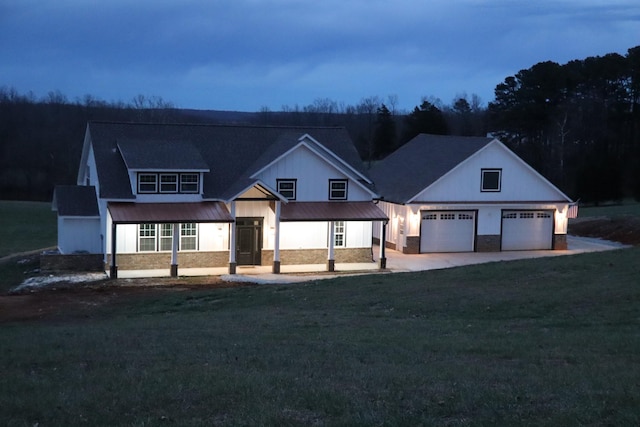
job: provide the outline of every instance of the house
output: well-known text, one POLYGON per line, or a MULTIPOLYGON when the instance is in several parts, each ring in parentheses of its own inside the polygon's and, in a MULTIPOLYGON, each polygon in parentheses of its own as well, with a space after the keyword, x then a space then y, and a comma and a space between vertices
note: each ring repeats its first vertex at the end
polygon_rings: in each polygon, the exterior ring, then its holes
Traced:
POLYGON ((383 201, 379 205, 390 219, 386 238, 374 229, 374 239, 385 242, 387 247, 406 253, 454 252, 567 249, 566 235, 569 212, 572 203, 569 198, 495 138, 427 135, 421 134, 372 167, 370 174, 383 201))
MULTIPOLYGON (((384 227, 388 218, 375 203, 378 196, 346 131, 341 128, 317 128, 91 122, 87 125, 76 186, 56 186, 53 205, 58 214, 58 249, 61 254, 102 254, 105 267, 112 277, 117 277, 118 269, 170 269, 172 275, 178 275, 178 267, 227 267, 234 274, 238 265, 271 265, 277 274, 282 264, 308 264, 325 263, 332 272, 336 262, 372 262, 373 224, 384 227)), ((383 247, 379 258, 382 268, 385 260, 383 247)))

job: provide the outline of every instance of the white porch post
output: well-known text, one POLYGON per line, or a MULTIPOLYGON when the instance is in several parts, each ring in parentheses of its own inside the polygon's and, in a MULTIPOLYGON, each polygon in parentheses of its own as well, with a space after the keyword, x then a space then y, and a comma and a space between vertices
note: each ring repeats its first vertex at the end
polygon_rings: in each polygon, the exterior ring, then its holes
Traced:
POLYGON ((275 274, 280 274, 280 249, 279 245, 280 239, 280 225, 281 201, 277 200, 275 203, 275 226, 274 247, 273 272, 275 274))
POLYGON ((237 265, 236 258, 236 228, 235 224, 236 214, 236 202, 231 200, 230 207, 230 213, 234 221, 235 222, 229 223, 230 232, 229 233, 229 274, 236 274, 236 269, 237 265))
POLYGON ((177 254, 179 245, 180 233, 179 224, 174 222, 172 233, 172 247, 171 262, 170 273, 171 277, 178 277, 178 265, 177 254))
POLYGON ((335 222, 330 220, 329 225, 329 237, 327 271, 331 272, 335 271, 335 256, 334 252, 335 252, 334 248, 335 240, 335 222))
POLYGON ((379 269, 386 269, 386 257, 385 253, 386 239, 386 227, 389 221, 381 221, 380 238, 380 242, 379 265, 379 269))

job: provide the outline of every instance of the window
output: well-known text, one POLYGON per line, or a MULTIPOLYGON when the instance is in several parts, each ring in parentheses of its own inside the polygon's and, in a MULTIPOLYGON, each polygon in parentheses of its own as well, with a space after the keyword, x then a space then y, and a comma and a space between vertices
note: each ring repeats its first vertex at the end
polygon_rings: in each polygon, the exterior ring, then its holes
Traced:
POLYGON ((159 251, 172 251, 173 228, 173 224, 160 224, 160 246, 159 251))
POLYGON ((481 192, 501 192, 501 169, 482 169, 482 175, 481 192))
POLYGON ((337 247, 344 247, 345 245, 345 222, 343 221, 335 221, 334 224, 334 246, 337 247))
POLYGON ((157 174, 138 174, 138 193, 156 193, 158 188, 157 185, 157 174))
POLYGON ((440 214, 440 219, 443 220, 455 220, 456 218, 456 214, 454 213, 444 213, 440 214))
POLYGON ((180 193, 197 193, 199 190, 199 174, 195 173, 184 173, 180 175, 180 193))
POLYGON ((139 229, 139 251, 143 252, 156 251, 156 224, 140 224, 139 229))
POLYGON ((138 173, 138 193, 198 193, 200 189, 200 175, 197 173, 138 173))
POLYGON ((329 180, 329 200, 347 200, 347 180, 329 180))
POLYGON ((174 193, 178 192, 178 178, 177 174, 160 174, 160 193, 174 193))
POLYGON ((197 227, 196 223, 185 223, 181 225, 180 250, 197 250, 197 227))
MULTIPOLYGON (((139 224, 138 247, 138 252, 172 251, 173 246, 173 230, 174 224, 166 223, 161 224, 139 224)), ((183 251, 190 250, 197 250, 197 223, 184 223, 180 225, 180 233, 179 250, 183 251)))
POLYGON ((277 182, 277 191, 284 197, 290 200, 296 200, 296 179, 278 179, 277 182))

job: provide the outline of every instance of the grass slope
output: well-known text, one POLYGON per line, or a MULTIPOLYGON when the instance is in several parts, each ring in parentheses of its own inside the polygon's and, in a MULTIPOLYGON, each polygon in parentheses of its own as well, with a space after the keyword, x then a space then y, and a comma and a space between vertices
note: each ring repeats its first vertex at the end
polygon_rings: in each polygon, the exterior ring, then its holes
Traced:
POLYGON ((56 215, 51 209, 51 203, 38 202, 4 201, 0 200, 0 258, 13 254, 55 246, 57 237, 56 222, 56 215))
POLYGON ((180 292, 157 292, 117 305, 98 307, 91 316, 54 318, 44 321, 4 324, 0 330, 0 425, 27 425, 301 425, 640 425, 640 248, 612 252, 492 264, 421 273, 360 276, 305 284, 180 292))

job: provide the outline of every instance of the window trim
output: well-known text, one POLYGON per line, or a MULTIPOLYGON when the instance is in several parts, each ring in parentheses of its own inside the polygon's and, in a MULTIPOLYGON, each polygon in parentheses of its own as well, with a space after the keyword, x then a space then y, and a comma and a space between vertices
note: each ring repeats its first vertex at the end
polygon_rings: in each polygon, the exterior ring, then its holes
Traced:
POLYGON ((329 179, 329 200, 348 200, 348 179, 329 179), (344 188, 336 189, 332 188, 334 184, 344 184, 344 188), (334 192, 344 192, 344 196, 336 196, 334 192))
POLYGON ((341 248, 346 247, 346 221, 334 221, 334 247, 338 248, 339 247, 341 248), (342 243, 340 244, 339 245, 337 241, 339 235, 341 238, 342 243), (340 230, 342 231, 337 231, 340 230))
POLYGON ((146 253, 157 252, 158 246, 157 225, 152 223, 142 223, 138 225, 137 242, 137 253, 146 253), (153 250, 143 250, 141 243, 144 238, 145 241, 153 239, 153 250), (152 235, 146 236, 141 235, 141 232, 148 226, 150 226, 148 230, 152 232, 152 235))
POLYGON ((199 193, 200 189, 200 173, 181 173, 179 177, 179 193, 191 194, 195 194, 199 193), (184 182, 184 178, 188 176, 195 176, 195 182, 184 182), (184 187, 186 185, 195 185, 195 190, 185 190, 184 187))
POLYGON ((159 185, 158 187, 159 193, 166 194, 173 194, 178 193, 179 187, 179 178, 177 173, 160 173, 158 180, 159 185), (163 183, 163 178, 167 177, 171 177, 175 179, 173 182, 163 183), (163 189, 163 185, 171 185, 175 189, 169 190, 163 189))
POLYGON ((481 171, 481 192, 501 192, 501 188, 502 168, 482 168, 481 171), (497 184, 497 188, 485 188, 485 173, 497 173, 498 175, 497 184))
POLYGON ((137 189, 139 194, 154 194, 158 192, 159 185, 158 178, 158 173, 138 173, 137 178, 137 189), (142 183, 142 177, 154 177, 154 183, 148 182, 142 183), (154 188, 153 190, 142 190, 141 185, 151 185, 153 184, 154 188))
POLYGON ((277 192, 289 200, 291 200, 295 201, 297 197, 297 179, 278 179, 277 178, 276 183, 277 192), (292 184, 292 189, 282 189, 281 186, 283 184, 288 184, 288 183, 292 184), (283 192, 283 191, 285 192, 292 191, 293 196, 291 197, 287 197, 283 192))
MULTIPOLYGON (((165 253, 173 251, 173 231, 174 223, 138 223, 137 240, 137 253, 151 253, 156 252, 165 253), (141 239, 149 241, 153 240, 153 250, 141 250, 141 239), (140 232, 149 226, 150 236, 142 236, 140 232), (166 241, 171 242, 166 249, 166 241), (168 231, 165 236, 162 231, 168 231), (165 247, 162 246, 165 241, 165 247)), ((180 236, 179 235, 178 251, 199 251, 199 223, 178 223, 180 236), (193 238, 195 249, 184 249, 183 238, 193 238), (193 224, 193 229, 196 234, 188 235, 183 234, 185 230, 182 225, 193 224)))

